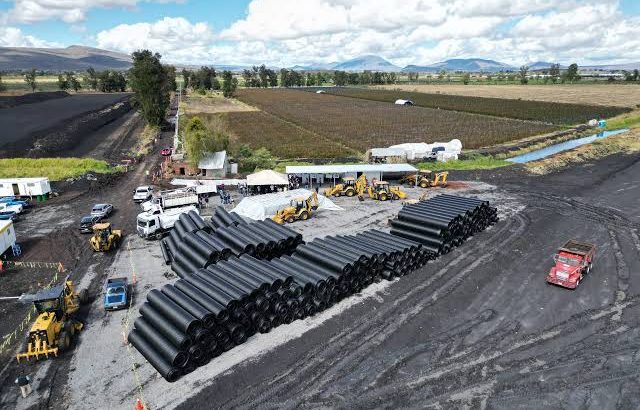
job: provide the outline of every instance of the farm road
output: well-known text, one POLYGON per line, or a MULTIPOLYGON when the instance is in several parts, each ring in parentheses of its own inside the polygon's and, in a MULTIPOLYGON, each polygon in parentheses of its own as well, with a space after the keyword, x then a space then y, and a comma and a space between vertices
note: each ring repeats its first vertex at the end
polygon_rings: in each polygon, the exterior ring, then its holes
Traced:
POLYGON ((264 356, 222 374, 205 390, 184 402, 179 408, 221 407, 226 408, 492 408, 637 409, 640 395, 640 259, 638 233, 640 226, 640 162, 637 156, 612 158, 545 177, 528 177, 516 172, 484 177, 507 193, 516 196, 525 208, 470 240, 460 248, 389 286, 378 298, 370 298, 264 356), (552 263, 551 256, 557 247, 572 237, 597 244, 595 268, 575 292, 546 284, 544 278, 552 263))
POLYGON ((91 112, 113 104, 129 96, 131 93, 112 93, 108 94, 78 94, 64 98, 52 99, 37 103, 27 104, 0 110, 0 129, 2 133, 0 140, 0 145, 18 141, 29 137, 34 133, 50 128, 85 113, 91 112))

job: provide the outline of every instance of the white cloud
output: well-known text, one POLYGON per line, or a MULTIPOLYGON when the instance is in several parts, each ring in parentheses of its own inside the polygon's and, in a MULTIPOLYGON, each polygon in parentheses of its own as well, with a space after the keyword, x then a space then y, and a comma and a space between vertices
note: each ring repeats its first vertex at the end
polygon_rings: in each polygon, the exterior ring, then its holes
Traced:
MULTIPOLYGON (((14 6, 6 14, 6 18, 9 22, 16 23, 32 23, 49 20, 60 20, 67 23, 78 23, 85 20, 87 11, 92 8, 111 8, 118 7, 131 9, 141 1, 137 0, 13 0, 14 6)), ((182 2, 185 0, 156 0, 155 2, 165 3, 174 2, 182 2)))
POLYGON ((61 44, 45 41, 30 35, 25 35, 19 28, 13 27, 0 27, 0 47, 59 47, 61 44))
POLYGON ((146 48, 167 56, 168 59, 174 62, 192 62, 207 58, 210 54, 209 50, 213 40, 213 34, 208 24, 202 22, 193 24, 183 18, 167 18, 151 23, 122 24, 111 29, 99 32, 96 37, 97 47, 116 50, 129 53, 136 50, 146 48))

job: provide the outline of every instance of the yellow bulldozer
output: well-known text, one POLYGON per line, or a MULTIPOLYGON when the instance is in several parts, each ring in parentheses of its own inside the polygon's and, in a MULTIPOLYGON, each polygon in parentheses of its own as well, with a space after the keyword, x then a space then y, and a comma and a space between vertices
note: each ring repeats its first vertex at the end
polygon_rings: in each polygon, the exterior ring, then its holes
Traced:
POLYGON ((363 173, 358 179, 351 177, 343 177, 341 183, 335 185, 334 187, 325 189, 324 194, 326 197, 333 196, 342 196, 342 195, 350 197, 356 196, 361 197, 365 190, 367 184, 366 177, 363 173))
POLYGON ((24 351, 16 355, 17 361, 24 358, 29 359, 36 357, 36 361, 42 357, 47 358, 51 355, 56 356, 70 347, 77 332, 83 329, 83 324, 73 316, 78 310, 81 304, 85 304, 87 300, 86 291, 76 292, 73 282, 67 276, 63 284, 38 291, 35 295, 27 297, 34 303, 38 315, 27 336, 24 351))
POLYGON ((446 171, 433 173, 432 171, 428 170, 421 170, 416 174, 407 174, 398 182, 402 183, 406 183, 410 186, 418 186, 422 188, 435 187, 439 186, 446 187, 447 185, 448 172, 446 171))
POLYGON ((315 192, 307 198, 295 198, 290 201, 290 205, 276 212, 276 213, 271 219, 279 224, 291 223, 297 220, 306 220, 311 217, 312 211, 317 209, 319 205, 317 194, 315 192))
POLYGON ((105 223, 98 223, 93 226, 93 235, 90 239, 90 244, 93 250, 97 252, 107 252, 118 247, 122 237, 122 231, 118 229, 112 229, 111 224, 107 222, 105 223))
POLYGON ((400 187, 391 187, 387 181, 375 181, 372 185, 368 186, 368 196, 372 199, 383 201, 389 200, 404 199, 407 197, 407 194, 400 189, 400 187))

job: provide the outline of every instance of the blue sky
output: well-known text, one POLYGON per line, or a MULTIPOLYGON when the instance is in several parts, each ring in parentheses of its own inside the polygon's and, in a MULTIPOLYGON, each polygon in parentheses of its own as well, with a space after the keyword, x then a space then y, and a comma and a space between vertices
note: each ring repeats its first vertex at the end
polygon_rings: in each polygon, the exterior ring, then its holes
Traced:
POLYGON ((609 61, 613 63, 640 61, 640 0, 463 0, 311 0, 253 0, 215 1, 193 0, 66 0, 57 4, 47 0, 0 0, 0 46, 66 46, 78 44, 126 52, 141 48, 150 48, 161 53, 168 62, 195 64, 245 64, 264 63, 278 65, 322 63, 347 59, 366 54, 378 54, 398 65, 427 64, 454 57, 482 57, 516 64, 540 60, 583 63, 609 61))

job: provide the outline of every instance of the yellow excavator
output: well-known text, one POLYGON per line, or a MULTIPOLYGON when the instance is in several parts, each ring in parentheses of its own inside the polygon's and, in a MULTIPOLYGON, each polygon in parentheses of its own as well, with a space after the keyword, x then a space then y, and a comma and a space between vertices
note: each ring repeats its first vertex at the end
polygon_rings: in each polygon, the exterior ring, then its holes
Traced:
POLYGON ((368 187, 368 196, 372 199, 383 201, 389 200, 404 199, 407 197, 407 194, 398 187, 391 187, 387 181, 376 181, 368 187))
POLYGON ((16 355, 18 361, 23 358, 30 359, 34 357, 38 360, 42 357, 47 358, 51 355, 56 356, 70 347, 77 332, 83 330, 83 324, 72 316, 78 310, 81 304, 87 303, 86 291, 76 292, 73 282, 67 276, 63 284, 38 291, 35 295, 26 297, 34 302, 38 315, 27 336, 24 352, 16 355))
POLYGON ((94 233, 90 240, 90 244, 93 250, 97 252, 107 252, 118 247, 122 237, 122 231, 118 229, 112 229, 111 224, 107 222, 105 223, 96 223, 92 228, 94 233))
POLYGON ((307 198, 295 198, 290 201, 290 205, 276 212, 276 214, 270 218, 278 224, 291 223, 297 220, 306 220, 311 217, 312 211, 317 209, 319 205, 317 194, 315 192, 307 198))
POLYGON ((418 186, 422 188, 442 186, 440 187, 446 187, 447 185, 448 171, 439 172, 433 173, 429 170, 421 170, 416 174, 407 174, 398 182, 402 183, 406 183, 410 186, 418 186))
POLYGON ((365 190, 367 184, 366 177, 363 173, 358 179, 351 177, 343 177, 341 183, 335 185, 334 187, 325 189, 323 194, 328 197, 331 196, 342 196, 342 195, 350 197, 356 196, 361 197, 365 190))

